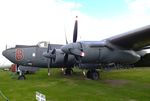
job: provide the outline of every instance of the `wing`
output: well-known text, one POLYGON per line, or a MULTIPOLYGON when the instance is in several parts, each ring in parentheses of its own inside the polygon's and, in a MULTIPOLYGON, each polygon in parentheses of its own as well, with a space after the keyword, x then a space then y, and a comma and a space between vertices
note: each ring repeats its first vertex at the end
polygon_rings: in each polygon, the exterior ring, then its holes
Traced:
POLYGON ((111 44, 116 45, 123 48, 128 49, 138 50, 146 46, 150 45, 150 25, 146 26, 145 26, 141 28, 139 28, 135 30, 124 33, 107 39, 105 39, 111 43, 111 44))

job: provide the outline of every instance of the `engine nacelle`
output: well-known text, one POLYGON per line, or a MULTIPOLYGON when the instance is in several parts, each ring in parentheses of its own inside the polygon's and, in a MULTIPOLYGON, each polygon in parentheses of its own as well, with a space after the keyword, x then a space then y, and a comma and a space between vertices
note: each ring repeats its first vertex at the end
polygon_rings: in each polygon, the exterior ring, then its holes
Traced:
POLYGON ((68 55, 68 59, 65 65, 65 62, 64 64, 65 52, 64 54, 61 50, 57 50, 56 54, 56 58, 54 60, 54 66, 58 66, 61 67, 66 65, 69 66, 73 66, 74 65, 76 61, 75 62, 75 57, 72 55, 68 55))

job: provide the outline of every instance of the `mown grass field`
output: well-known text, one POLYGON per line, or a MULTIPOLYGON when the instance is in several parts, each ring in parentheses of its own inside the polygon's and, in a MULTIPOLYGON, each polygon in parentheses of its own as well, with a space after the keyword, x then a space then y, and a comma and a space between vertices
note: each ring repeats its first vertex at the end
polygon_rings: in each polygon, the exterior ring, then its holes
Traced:
MULTIPOLYGON (((35 96, 35 92, 37 91, 42 93, 46 95, 46 97, 47 101, 150 101, 150 68, 140 68, 134 69, 136 68, 132 69, 123 69, 119 70, 105 71, 101 72, 101 79, 96 81, 90 80, 83 77, 82 72, 79 70, 75 70, 75 71, 74 75, 70 77, 66 76, 63 75, 60 71, 60 69, 52 69, 52 74, 49 78, 47 75, 47 69, 42 69, 38 72, 36 74, 30 75, 26 75, 27 79, 25 80, 20 81, 15 78, 17 78, 16 74, 14 77, 11 72, 0 70, 0 90, 8 97, 10 101, 36 101, 35 96)), ((3 100, 1 96, 0 97, 0 101, 5 101, 7 100, 3 100)))

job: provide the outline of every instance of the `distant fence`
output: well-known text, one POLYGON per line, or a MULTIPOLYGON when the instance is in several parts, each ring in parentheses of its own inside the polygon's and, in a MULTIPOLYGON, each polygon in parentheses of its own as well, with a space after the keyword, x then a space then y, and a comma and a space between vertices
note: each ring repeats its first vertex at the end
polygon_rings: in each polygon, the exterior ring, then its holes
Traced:
POLYGON ((2 98, 6 101, 10 101, 2 92, 0 89, 0 96, 2 96, 2 98))

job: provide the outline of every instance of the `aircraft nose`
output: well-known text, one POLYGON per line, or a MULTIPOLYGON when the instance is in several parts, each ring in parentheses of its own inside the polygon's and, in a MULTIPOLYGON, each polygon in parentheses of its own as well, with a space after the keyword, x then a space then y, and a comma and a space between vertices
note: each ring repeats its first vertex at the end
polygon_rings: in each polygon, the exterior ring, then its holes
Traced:
POLYGON ((12 52, 9 50, 7 49, 3 51, 2 54, 2 55, 8 59, 12 56, 12 52))
POLYGON ((12 62, 16 61, 15 60, 15 54, 14 49, 7 49, 3 51, 2 54, 3 56, 12 62))
POLYGON ((6 57, 7 55, 7 50, 4 50, 2 53, 2 55, 6 57))

